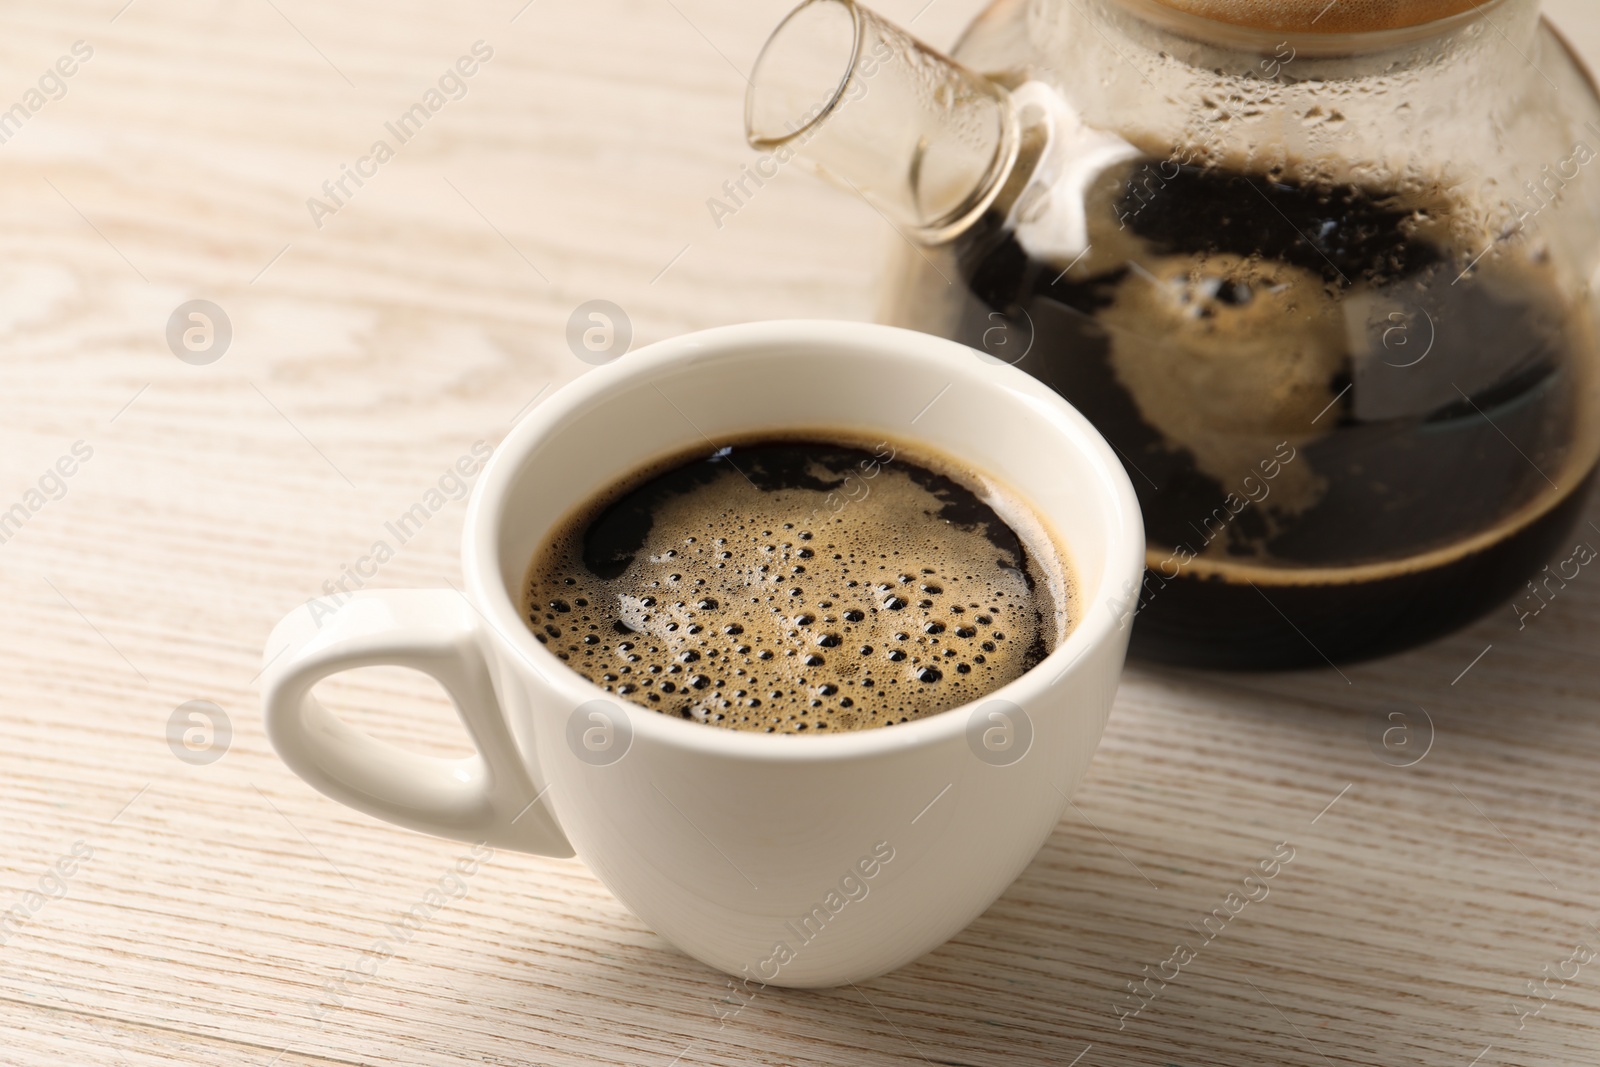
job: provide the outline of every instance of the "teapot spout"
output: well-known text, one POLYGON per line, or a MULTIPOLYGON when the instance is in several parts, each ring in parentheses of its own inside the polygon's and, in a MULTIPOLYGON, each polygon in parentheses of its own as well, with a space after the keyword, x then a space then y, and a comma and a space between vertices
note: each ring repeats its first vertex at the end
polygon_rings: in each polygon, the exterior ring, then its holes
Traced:
POLYGON ((951 240, 975 222, 997 197, 1016 163, 1021 137, 1011 96, 1004 87, 959 65, 853 0, 805 0, 776 28, 757 59, 746 98, 745 130, 750 145, 783 161, 796 155, 832 181, 861 195, 907 237, 932 245, 951 240))

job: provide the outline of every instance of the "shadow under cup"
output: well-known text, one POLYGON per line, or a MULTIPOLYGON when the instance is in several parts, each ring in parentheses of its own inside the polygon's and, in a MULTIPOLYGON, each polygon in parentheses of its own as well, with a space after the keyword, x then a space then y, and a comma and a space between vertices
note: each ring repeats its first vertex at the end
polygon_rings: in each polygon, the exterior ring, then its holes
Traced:
POLYGON ((561 390, 514 427, 482 477, 464 533, 469 590, 493 632, 486 649, 497 695, 522 758, 573 848, 615 895, 658 933, 707 963, 754 982, 794 986, 833 985, 890 970, 944 941, 981 913, 1026 865, 1058 821, 1095 748, 1109 710, 1132 621, 1116 609, 1142 574, 1143 537, 1134 493, 1116 457, 1084 418, 1031 378, 961 345, 909 331, 854 323, 792 322, 726 327, 656 344, 599 369, 561 390), (664 456, 732 439, 801 430, 826 440, 830 430, 854 439, 885 437, 950 457, 1008 487, 1053 533, 1075 581, 1074 628, 1044 662, 981 701, 905 724, 827 736, 782 736, 708 728, 608 696, 534 640, 519 610, 529 561, 558 522, 606 488, 664 456), (1028 746, 1008 763, 984 757, 979 713, 992 698, 1022 713, 1028 746), (575 744, 572 719, 598 700, 625 739, 615 760, 594 760, 575 744))

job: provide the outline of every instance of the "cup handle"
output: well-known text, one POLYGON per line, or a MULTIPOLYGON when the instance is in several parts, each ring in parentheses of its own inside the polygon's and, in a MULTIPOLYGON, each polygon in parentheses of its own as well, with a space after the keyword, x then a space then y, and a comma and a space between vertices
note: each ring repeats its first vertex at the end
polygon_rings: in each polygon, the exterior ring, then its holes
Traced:
POLYGON ((452 590, 396 590, 358 593, 338 608, 314 600, 284 617, 268 639, 263 701, 266 732, 283 761, 317 790, 365 813, 429 834, 550 856, 569 857, 574 851, 529 776, 505 722, 480 643, 481 624, 465 598, 452 590), (419 670, 435 678, 451 697, 478 753, 458 760, 424 756, 374 738, 340 720, 310 692, 317 682, 342 670, 393 664, 419 670))

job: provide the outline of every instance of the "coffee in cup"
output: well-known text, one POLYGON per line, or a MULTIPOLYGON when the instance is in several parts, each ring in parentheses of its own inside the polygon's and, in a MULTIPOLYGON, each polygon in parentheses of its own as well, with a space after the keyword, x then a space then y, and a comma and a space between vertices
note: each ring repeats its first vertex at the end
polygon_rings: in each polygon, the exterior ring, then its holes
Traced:
POLYGON ((524 591, 524 615, 536 639, 574 670, 606 691, 671 717, 730 729, 780 733, 834 732, 897 725, 980 699, 1024 674, 1048 655, 1072 628, 1072 584, 1063 553, 1032 511, 993 481, 923 447, 818 434, 711 444, 658 461, 602 489, 554 528, 534 557, 524 591))

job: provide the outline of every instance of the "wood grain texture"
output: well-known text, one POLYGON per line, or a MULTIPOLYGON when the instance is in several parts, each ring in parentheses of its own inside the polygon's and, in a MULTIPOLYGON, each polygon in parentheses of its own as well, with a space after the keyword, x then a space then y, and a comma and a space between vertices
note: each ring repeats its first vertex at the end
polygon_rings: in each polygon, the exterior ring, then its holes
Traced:
MULTIPOLYGON (((19 902, 76 843, 93 855, 0 946, 0 1061, 5 1064, 502 1065, 1307 1064, 1592 1064, 1600 1039, 1600 961, 1584 968, 1539 1015, 1519 1020, 1527 985, 1585 941, 1599 946, 1600 746, 1600 578, 1577 581, 1521 632, 1509 608, 1425 650, 1352 669, 1253 677, 1131 668, 1092 773, 1042 854, 991 910, 940 951, 858 989, 763 993, 724 1022, 726 982, 646 931, 579 863, 499 853, 401 950, 330 1010, 316 1000, 467 848, 384 826, 316 794, 279 764, 261 733, 256 676, 271 624, 351 563, 477 439, 496 442, 528 402, 586 370, 564 347, 566 317, 584 299, 610 298, 629 312, 637 344, 725 322, 796 315, 867 319, 891 234, 869 208, 787 170, 718 229, 704 202, 750 158, 740 137, 743 73, 788 0, 737 5, 698 0, 311 5, 301 0, 102 0, 7 8, 0 40, 0 108, 81 39, 95 54, 0 152, 0 512, 81 440, 94 454, 0 551, 0 907, 19 902), (467 87, 318 229, 304 204, 480 38, 495 50, 467 87), (1138 1016, 1118 1024, 1127 984, 1164 960, 1280 841, 1296 851, 1263 898, 1226 925, 1138 1016), (222 305, 235 333, 225 357, 206 367, 178 362, 163 339, 171 310, 194 297, 222 305), (198 698, 223 706, 235 733, 224 758, 202 767, 176 760, 164 737, 174 707, 198 698), (1385 766, 1367 744, 1371 720, 1396 704, 1425 706, 1437 731, 1428 757, 1410 769, 1385 766)), ((396 669, 341 678, 333 701, 374 734, 431 751, 460 751, 464 739, 437 690, 396 669)), ((376 586, 457 584, 461 503, 449 503, 381 569, 376 586)), ((976 9, 969 0, 886 0, 884 12, 943 44, 976 9)), ((1600 17, 1580 0, 1562 0, 1554 12, 1579 46, 1600 56, 1600 17)))

